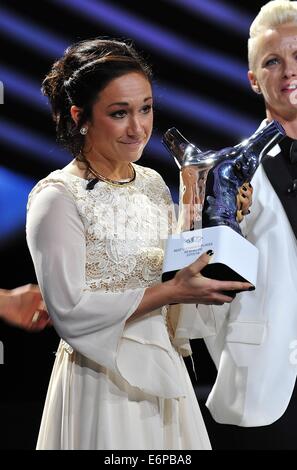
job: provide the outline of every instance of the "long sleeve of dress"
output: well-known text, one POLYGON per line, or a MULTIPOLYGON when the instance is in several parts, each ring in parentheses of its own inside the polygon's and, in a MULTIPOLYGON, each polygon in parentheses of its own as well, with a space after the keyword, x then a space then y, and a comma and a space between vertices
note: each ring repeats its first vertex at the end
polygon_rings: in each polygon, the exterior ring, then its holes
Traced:
POLYGON ((79 215, 74 201, 69 192, 60 184, 53 184, 46 187, 34 196, 29 208, 27 220, 27 241, 34 264, 39 285, 48 310, 58 334, 74 349, 97 363, 112 370, 116 370, 116 357, 118 345, 127 319, 137 308, 143 296, 145 289, 141 288, 130 289, 123 292, 106 292, 102 290, 94 290, 86 289, 85 274, 86 247, 85 228, 79 215))

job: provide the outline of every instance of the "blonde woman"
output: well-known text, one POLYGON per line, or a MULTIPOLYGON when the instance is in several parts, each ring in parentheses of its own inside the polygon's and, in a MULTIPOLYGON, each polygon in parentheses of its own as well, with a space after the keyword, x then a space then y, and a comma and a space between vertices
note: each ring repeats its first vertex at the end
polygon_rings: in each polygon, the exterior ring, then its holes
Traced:
POLYGON ((261 126, 274 119, 278 120, 285 129, 288 137, 278 146, 272 149, 258 169, 252 181, 254 192, 251 214, 246 217, 245 232, 249 240, 259 248, 259 270, 256 290, 248 295, 244 293, 236 298, 230 307, 224 310, 213 307, 221 325, 220 332, 206 341, 218 369, 217 379, 206 404, 217 422, 246 426, 262 426, 270 424, 277 420, 285 413, 293 393, 297 372, 297 247, 296 243, 297 229, 297 126, 297 1, 275 0, 263 6, 251 26, 248 45, 249 57, 249 70, 248 75, 252 89, 264 103, 266 116, 261 126))

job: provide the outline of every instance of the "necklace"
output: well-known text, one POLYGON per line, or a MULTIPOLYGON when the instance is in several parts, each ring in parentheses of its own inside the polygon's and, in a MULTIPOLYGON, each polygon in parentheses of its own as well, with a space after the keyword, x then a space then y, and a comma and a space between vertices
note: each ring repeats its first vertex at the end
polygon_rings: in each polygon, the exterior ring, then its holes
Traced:
MULTIPOLYGON (((105 176, 100 174, 97 170, 94 169, 90 163, 90 162, 81 151, 78 156, 77 159, 82 162, 86 164, 88 172, 89 171, 94 177, 95 175, 95 180, 91 180, 88 184, 88 186, 91 184, 90 188, 87 189, 93 189, 94 186, 98 180, 104 181, 105 182, 113 186, 121 186, 130 184, 135 181, 136 175, 136 171, 133 165, 129 162, 128 164, 130 171, 131 177, 127 180, 113 180, 105 176)), ((100 156, 97 152, 93 149, 94 153, 100 156)))
POLYGON ((134 181, 136 177, 136 173, 135 169, 131 163, 129 161, 129 167, 131 175, 131 179, 120 181, 122 180, 114 180, 110 179, 105 176, 102 175, 90 165, 89 161, 88 164, 88 168, 90 172, 91 173, 98 179, 107 183, 108 184, 115 186, 121 186, 130 184, 134 181))

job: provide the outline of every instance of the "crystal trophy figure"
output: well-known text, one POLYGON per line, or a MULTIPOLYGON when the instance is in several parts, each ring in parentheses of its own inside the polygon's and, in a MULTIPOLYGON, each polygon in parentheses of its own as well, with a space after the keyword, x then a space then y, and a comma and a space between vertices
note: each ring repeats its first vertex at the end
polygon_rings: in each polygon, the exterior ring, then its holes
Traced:
POLYGON ((164 134, 163 143, 175 160, 180 170, 180 190, 179 213, 177 228, 177 232, 168 238, 165 251, 162 280, 165 281, 173 277, 177 271, 195 261, 202 252, 212 249, 215 253, 210 262, 203 270, 203 275, 220 280, 230 280, 247 281, 255 286, 257 277, 258 253, 257 248, 243 237, 239 224, 236 219, 237 209, 237 196, 239 188, 245 183, 250 182, 264 155, 285 137, 285 131, 277 121, 272 121, 267 126, 256 132, 248 139, 235 146, 216 151, 202 151, 183 137, 176 128, 171 128, 164 134))

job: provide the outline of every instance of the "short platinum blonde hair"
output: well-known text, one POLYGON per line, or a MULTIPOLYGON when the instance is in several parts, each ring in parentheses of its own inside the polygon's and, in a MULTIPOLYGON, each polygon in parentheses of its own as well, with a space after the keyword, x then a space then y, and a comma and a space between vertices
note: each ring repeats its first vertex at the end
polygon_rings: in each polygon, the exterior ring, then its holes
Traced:
POLYGON ((283 0, 272 0, 264 5, 250 26, 250 36, 248 42, 248 58, 250 70, 255 71, 255 64, 258 40, 267 30, 275 28, 283 24, 292 23, 296 23, 297 28, 297 1, 283 0))

